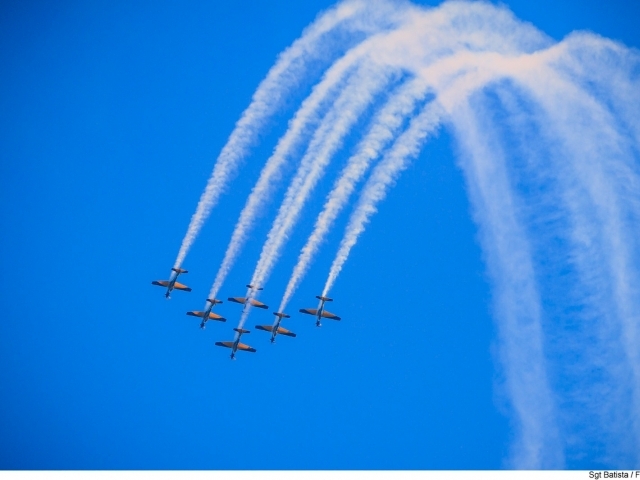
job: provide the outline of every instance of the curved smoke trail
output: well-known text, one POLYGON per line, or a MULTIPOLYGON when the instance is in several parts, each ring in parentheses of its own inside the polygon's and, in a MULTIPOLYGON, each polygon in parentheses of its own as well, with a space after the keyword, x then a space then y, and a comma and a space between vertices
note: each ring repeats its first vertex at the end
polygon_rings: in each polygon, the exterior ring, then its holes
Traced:
MULTIPOLYGON (((315 133, 291 183, 264 245, 258 262, 251 279, 251 284, 261 286, 267 279, 280 254, 281 249, 295 224, 306 201, 324 172, 333 155, 341 146, 345 136, 373 99, 390 80, 393 75, 393 71, 378 71, 374 74, 370 67, 361 68, 349 78, 348 84, 325 116, 315 133)), ((240 321, 240 327, 244 324, 251 308, 245 308, 240 321)))
MULTIPOLYGON (((410 5, 404 5, 408 14, 399 16, 406 19, 397 29, 377 36, 375 46, 370 48, 368 59, 374 68, 391 72, 410 72, 427 59, 436 58, 446 52, 450 52, 452 48, 466 48, 470 44, 477 48, 486 48, 487 43, 500 51, 511 52, 517 51, 517 47, 523 49, 532 48, 532 44, 540 44, 540 36, 532 30, 528 29, 511 43, 504 44, 504 37, 491 39, 479 38, 473 34, 461 37, 449 35, 437 43, 432 40, 439 37, 439 32, 446 32, 450 29, 449 18, 436 15, 421 15, 419 10, 410 5), (407 48, 407 40, 412 41, 413 37, 427 40, 424 49, 418 50, 407 48), (430 32, 426 36, 424 30, 430 32)), ((306 197, 310 192, 322 171, 326 157, 320 154, 320 161, 300 170, 289 189, 264 246, 257 266, 252 277, 252 284, 261 284, 265 281, 278 258, 280 250, 295 222, 306 197)), ((462 13, 454 7, 454 12, 465 19, 473 16, 466 13, 462 13)), ((340 142, 330 145, 328 149, 334 149, 340 146, 340 142)), ((348 120, 349 116, 339 117, 338 122, 348 120)), ((242 325, 246 319, 245 314, 241 321, 242 325)))
MULTIPOLYGON (((588 442, 602 443, 603 461, 631 462, 637 455, 640 433, 639 376, 640 356, 637 347, 640 306, 637 301, 638 269, 637 241, 627 228, 638 223, 639 195, 637 124, 628 113, 624 115, 633 135, 625 138, 608 103, 595 100, 588 79, 574 76, 576 59, 586 54, 595 42, 601 56, 608 48, 620 54, 619 45, 585 34, 572 36, 563 43, 529 53, 511 55, 495 52, 461 52, 439 60, 419 73, 432 80, 438 101, 445 105, 447 120, 452 126, 468 160, 462 163, 484 239, 483 243, 495 286, 495 307, 501 330, 501 354, 515 415, 519 419, 520 439, 514 450, 514 464, 521 467, 559 466, 577 458, 588 442), (552 218, 562 215, 574 228, 556 227, 569 246, 561 258, 563 268, 574 270, 575 304, 588 307, 589 315, 553 313, 571 324, 584 315, 577 342, 568 341, 565 329, 547 327, 564 343, 545 348, 547 315, 541 303, 551 287, 538 284, 536 278, 542 268, 535 263, 535 255, 550 246, 537 239, 528 222, 540 222, 544 215, 538 210, 536 220, 524 219, 517 206, 523 193, 514 190, 510 163, 494 130, 484 125, 491 111, 482 111, 476 97, 491 88, 503 94, 512 83, 518 86, 522 97, 544 111, 537 113, 538 137, 543 125, 554 134, 552 143, 563 148, 563 161, 557 160, 554 182, 562 180, 560 204, 552 202, 553 213, 544 212, 552 218), (604 387, 613 392, 606 400, 580 400, 575 411, 562 410, 558 395, 564 399, 587 395, 591 399, 604 387), (623 353, 611 349, 606 356, 584 354, 584 345, 595 341, 603 346, 621 344, 623 353), (604 361, 608 370, 606 381, 594 377, 593 368, 604 361), (629 438, 617 427, 624 417, 633 419, 629 438), (561 363, 580 351, 581 364, 567 369, 561 363), (583 245, 586 239, 599 238, 597 247, 583 245), (592 258, 604 256, 608 261, 594 266, 592 258), (579 430, 588 431, 582 439, 570 438, 579 430), (596 324, 595 318, 607 320, 596 324)), ((383 195, 380 188, 394 182, 395 174, 379 180, 374 172, 349 223, 323 292, 327 294, 351 250, 383 195)), ((617 72, 617 85, 637 106, 638 94, 633 92, 633 75, 623 76, 617 72)), ((520 182, 530 181, 550 166, 542 163, 533 176, 520 178, 520 182)), ((628 50, 623 62, 637 62, 637 56, 628 50)), ((515 104, 510 113, 522 111, 522 103, 515 104)), ((521 156, 532 156, 529 144, 521 156)), ((534 204, 541 199, 525 199, 534 204)))
MULTIPOLYGON (((317 118, 328 98, 332 98, 334 91, 340 84, 347 83, 345 79, 357 66, 376 46, 379 39, 374 37, 353 48, 333 65, 325 74, 322 81, 315 87, 310 95, 303 103, 289 124, 289 128, 278 142, 273 154, 268 160, 262 170, 258 181, 250 194, 237 222, 222 262, 211 289, 210 296, 215 297, 227 276, 243 246, 247 236, 259 212, 264 208, 275 186, 275 181, 279 176, 292 150, 300 141, 310 124, 317 122, 317 118)), ((332 118, 337 115, 334 105, 332 118)))
POLYGON ((323 290, 322 296, 327 296, 329 291, 347 259, 351 249, 363 231, 371 216, 377 211, 376 204, 385 198, 388 188, 394 183, 401 171, 405 169, 410 159, 418 154, 425 138, 439 126, 441 117, 440 109, 435 101, 427 105, 421 113, 411 121, 409 128, 398 139, 379 165, 374 170, 364 188, 354 212, 351 217, 323 290))
POLYGON ((340 83, 350 67, 352 63, 340 61, 338 65, 331 68, 324 78, 314 89, 311 95, 305 100, 289 125, 288 129, 278 142, 273 154, 267 161, 261 172, 258 180, 251 192, 237 222, 222 262, 211 289, 210 296, 215 298, 241 250, 258 213, 263 208, 275 186, 275 180, 279 177, 284 166, 294 147, 299 141, 309 124, 313 122, 325 100, 340 83))
POLYGON ((350 78, 348 85, 334 104, 331 111, 326 115, 316 132, 285 195, 285 197, 263 247, 259 260, 252 278, 252 283, 261 285, 265 281, 278 258, 281 249, 295 223, 304 204, 324 172, 333 155, 342 145, 344 138, 354 124, 373 99, 390 80, 393 72, 384 70, 375 75, 367 68, 350 78))
POLYGON ((302 36, 283 52, 253 95, 251 103, 243 113, 217 159, 216 164, 198 203, 196 210, 191 219, 174 264, 174 268, 179 268, 203 225, 227 183, 237 170, 239 163, 255 140, 259 130, 279 106, 284 95, 303 78, 309 61, 315 59, 323 51, 322 42, 328 43, 326 37, 338 28, 342 28, 353 34, 358 33, 369 35, 389 26, 396 16, 385 3, 373 2, 380 7, 373 12, 366 11, 367 3, 360 0, 345 1, 326 12, 304 31, 302 36))
POLYGON ((326 201, 323 210, 317 219, 312 233, 300 253, 299 258, 288 283, 278 311, 283 312, 291 297, 307 270, 313 257, 358 183, 362 178, 385 144, 392 139, 405 120, 413 112, 418 102, 428 93, 425 83, 422 79, 418 78, 404 84, 399 90, 376 115, 367 134, 358 146, 357 151, 348 161, 346 166, 341 173, 326 201))

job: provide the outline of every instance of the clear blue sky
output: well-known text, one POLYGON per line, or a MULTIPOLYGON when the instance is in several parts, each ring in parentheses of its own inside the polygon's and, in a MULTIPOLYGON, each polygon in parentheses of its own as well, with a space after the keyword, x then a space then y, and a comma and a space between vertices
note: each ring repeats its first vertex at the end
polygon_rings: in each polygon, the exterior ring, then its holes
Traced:
MULTIPOLYGON (((213 346, 215 341, 230 339, 241 307, 226 302, 218 309, 230 322, 199 329, 197 320, 183 313, 202 306, 248 192, 292 111, 277 117, 210 218, 184 265, 192 293, 176 292, 170 302, 149 281, 166 277, 215 159, 252 94, 276 58, 331 1, 266 1, 218 2, 3 2, 0 12, 0 136, 2 264, 0 342, 0 468, 160 468, 235 469, 310 468, 490 469, 503 467, 513 435, 497 368, 490 288, 461 173, 456 166, 450 134, 444 130, 402 176, 357 246, 332 292, 332 310, 344 319, 315 329, 312 319, 297 313, 298 308, 315 306, 342 229, 337 227, 290 304, 286 326, 299 334, 270 345, 266 333, 253 331, 246 341, 259 350, 230 363, 227 351, 213 346)), ((517 15, 558 40, 575 29, 586 29, 640 48, 640 4, 627 1, 513 1, 505 2, 517 15)), ((299 250, 324 199, 315 195, 261 299, 276 308, 299 250)), ((223 298, 244 293, 275 209, 275 202, 258 226, 221 292, 223 298)), ((272 314, 254 310, 248 325, 271 322, 272 314)), ((330 187, 330 176, 318 190, 330 187)))

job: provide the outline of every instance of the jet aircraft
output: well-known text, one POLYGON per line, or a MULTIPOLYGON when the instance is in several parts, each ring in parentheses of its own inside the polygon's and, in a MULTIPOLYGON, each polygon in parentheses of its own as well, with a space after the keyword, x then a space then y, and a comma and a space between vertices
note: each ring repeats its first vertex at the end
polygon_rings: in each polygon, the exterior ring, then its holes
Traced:
POLYGON ((183 273, 185 274, 189 271, 178 268, 172 268, 172 272, 170 279, 167 281, 163 280, 159 281, 152 281, 152 284, 155 285, 166 287, 167 289, 165 296, 168 300, 170 298, 171 290, 176 289, 191 292, 192 289, 176 281, 179 275, 183 273))
POLYGON ((259 330, 267 331, 272 333, 271 339, 271 343, 275 343, 275 338, 277 334, 280 334, 292 337, 296 337, 296 334, 284 328, 279 326, 283 318, 290 318, 290 316, 284 313, 278 312, 274 312, 274 314, 278 318, 273 326, 267 325, 257 325, 255 328, 259 330))
POLYGON ((320 304, 318 309, 300 309, 299 312, 307 314, 312 315, 316 317, 316 326, 319 327, 321 326, 321 318, 326 318, 339 321, 341 318, 325 310, 324 307, 325 302, 330 302, 334 300, 328 297, 320 296, 315 296, 320 300, 320 304))
POLYGON ((233 341, 216 342, 214 345, 233 349, 230 357, 234 361, 236 351, 239 350, 255 353, 257 350, 249 346, 240 342, 241 335, 245 333, 250 333, 250 331, 239 328, 232 329, 237 332, 237 338, 233 341))
MULTIPOLYGON (((266 309, 268 309, 268 306, 261 302, 253 298, 251 293, 248 297, 229 297, 228 300, 232 302, 239 303, 245 305, 245 309, 247 303, 255 307, 266 309)), ((263 288, 248 284, 247 286, 250 290, 255 291, 263 290, 263 288)))
POLYGON ((225 318, 219 315, 212 313, 212 310, 215 305, 223 303, 223 302, 217 299, 213 298, 214 299, 207 299, 208 305, 205 311, 190 311, 186 313, 188 315, 202 318, 202 321, 200 325, 200 329, 205 329, 205 325, 208 320, 214 320, 223 322, 227 322, 225 318))

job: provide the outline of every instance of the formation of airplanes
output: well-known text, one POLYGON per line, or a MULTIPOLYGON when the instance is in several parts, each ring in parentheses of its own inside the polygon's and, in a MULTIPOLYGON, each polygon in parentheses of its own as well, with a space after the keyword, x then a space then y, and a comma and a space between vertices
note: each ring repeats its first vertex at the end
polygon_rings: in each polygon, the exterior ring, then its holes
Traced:
MULTIPOLYGON (((284 312, 273 312, 276 318, 272 325, 256 325, 255 329, 271 333, 270 343, 275 343, 277 334, 296 338, 295 333, 281 326, 281 321, 292 317, 284 312)), ((233 341, 226 341, 216 342, 214 345, 231 349, 230 359, 235 360, 237 351, 243 351, 255 353, 256 349, 240 341, 242 335, 252 333, 248 330, 239 327, 233 329, 236 333, 233 341)), ((226 322, 226 318, 211 311, 215 306, 224 302, 215 298, 207 298, 205 309, 201 311, 188 311, 186 315, 201 318, 200 328, 205 329, 206 323, 211 320, 222 322, 226 322)), ((314 309, 310 308, 303 308, 298 311, 316 317, 316 326, 321 327, 321 318, 341 321, 341 318, 325 309, 325 303, 334 300, 324 296, 315 296, 319 301, 318 307, 314 309)), ((248 306, 264 309, 269 309, 267 305, 254 298, 264 288, 250 284, 245 286, 249 289, 246 297, 229 297, 228 301, 243 305, 243 313, 248 306)), ((193 289, 176 281, 179 275, 188 273, 188 271, 178 268, 172 268, 172 272, 169 280, 152 281, 153 285, 161 286, 166 288, 165 296, 168 300, 173 289, 189 292, 193 289)))

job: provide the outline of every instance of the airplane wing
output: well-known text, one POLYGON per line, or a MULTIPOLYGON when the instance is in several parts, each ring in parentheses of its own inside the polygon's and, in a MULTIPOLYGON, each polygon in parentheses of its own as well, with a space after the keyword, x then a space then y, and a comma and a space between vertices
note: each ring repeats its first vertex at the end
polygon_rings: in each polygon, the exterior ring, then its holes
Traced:
POLYGON ((224 341, 226 342, 215 342, 215 345, 218 346, 229 348, 233 348, 233 346, 234 342, 228 341, 224 341))
POLYGON ((174 287, 175 289, 185 291, 190 292, 193 290, 185 285, 175 282, 174 287))
POLYGON ((321 317, 338 321, 342 318, 325 310, 324 312, 323 310, 321 317))
MULTIPOLYGON (((278 327, 277 332, 279 334, 294 337, 296 337, 296 334, 282 327, 278 327)), ((271 332, 275 329, 271 326, 256 325, 258 326, 255 326, 256 329, 271 332)))
MULTIPOLYGON (((324 310, 321 315, 322 318, 325 318, 335 320, 341 320, 341 318, 336 315, 324 310)), ((317 309, 300 309, 299 312, 311 315, 316 316, 318 311, 317 309)))
MULTIPOLYGON (((226 318, 225 318, 221 316, 210 312, 208 318, 210 320, 214 320, 219 321, 226 322, 226 318)), ((199 311, 191 311, 186 313, 187 315, 202 318, 204 317, 205 312, 199 311)))
POLYGON ((268 309, 268 306, 261 302, 257 300, 253 299, 251 299, 250 302, 252 306, 259 308, 268 309))
POLYGON ((283 335, 292 337, 296 337, 296 334, 282 327, 278 327, 277 333, 283 335))
POLYGON ((169 283, 168 281, 152 281, 151 283, 154 285, 160 286, 167 287, 169 283))
MULTIPOLYGON (((254 299, 250 299, 250 302, 252 306, 265 309, 268 309, 268 306, 263 303, 259 301, 254 299)), ((228 300, 232 302, 243 304, 246 304, 247 300, 245 297, 229 297, 228 300)))
POLYGON ((242 343, 238 343, 238 345, 237 349, 240 350, 251 352, 253 353, 256 352, 256 349, 251 347, 247 345, 242 343))

